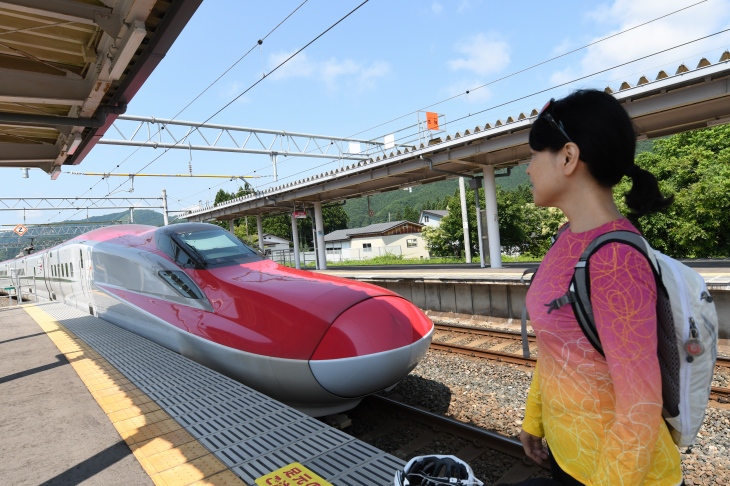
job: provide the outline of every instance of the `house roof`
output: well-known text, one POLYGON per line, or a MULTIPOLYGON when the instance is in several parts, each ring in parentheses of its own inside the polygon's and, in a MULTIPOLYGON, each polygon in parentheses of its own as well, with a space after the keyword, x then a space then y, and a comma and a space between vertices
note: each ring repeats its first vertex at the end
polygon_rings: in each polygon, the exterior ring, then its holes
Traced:
POLYGON ((430 214, 435 215, 441 217, 445 217, 450 212, 447 210, 423 210, 422 209, 421 214, 430 214))
POLYGON ((396 227, 407 223, 419 226, 424 226, 417 223, 404 220, 389 222, 372 224, 364 227, 338 230, 332 232, 325 235, 325 242, 347 240, 355 236, 367 234, 371 234, 384 233, 396 227))

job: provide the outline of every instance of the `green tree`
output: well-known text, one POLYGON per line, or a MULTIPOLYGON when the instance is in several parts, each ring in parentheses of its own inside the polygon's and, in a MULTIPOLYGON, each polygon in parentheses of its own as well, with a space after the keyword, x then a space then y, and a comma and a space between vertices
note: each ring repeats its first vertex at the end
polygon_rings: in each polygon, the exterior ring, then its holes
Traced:
MULTIPOLYGON (((652 152, 643 152, 637 156, 636 163, 656 175, 663 194, 674 194, 674 202, 665 212, 648 215, 634 220, 653 247, 675 258, 717 258, 730 256, 730 125, 716 127, 686 132, 655 141, 652 152)), ((625 177, 614 193, 617 204, 624 214, 630 214, 623 197, 631 186, 631 180, 625 177)))
MULTIPOLYGON (((550 239, 556 232, 564 218, 560 211, 536 207, 532 202, 532 195, 528 186, 522 185, 513 190, 504 190, 497 186, 498 219, 501 245, 508 251, 542 257, 549 247, 550 239)), ((448 199, 448 215, 443 218, 438 231, 424 230, 423 234, 432 256, 460 256, 464 251, 462 213, 458 190, 455 195, 448 199)), ((474 190, 467 190, 466 197, 471 251, 473 255, 478 255, 478 236, 474 190)), ((480 206, 484 208, 484 191, 479 189, 480 206)))

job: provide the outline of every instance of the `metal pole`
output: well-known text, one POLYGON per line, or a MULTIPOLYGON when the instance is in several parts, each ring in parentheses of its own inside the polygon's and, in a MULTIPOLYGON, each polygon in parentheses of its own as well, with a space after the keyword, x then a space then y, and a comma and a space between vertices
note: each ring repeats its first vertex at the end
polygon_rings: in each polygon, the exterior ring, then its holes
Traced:
POLYGON ((259 247, 262 252, 266 251, 265 250, 263 238, 262 220, 262 216, 259 214, 260 215, 256 215, 257 227, 258 237, 259 247))
POLYGON ((474 189, 476 206, 477 218, 477 225, 479 244, 480 266, 481 268, 485 268, 485 264, 483 244, 482 231, 481 216, 481 212, 479 200, 478 187, 474 189))
POLYGON ((484 179, 484 183, 486 219, 489 244, 490 262, 491 268, 502 268, 500 240, 498 219, 495 175, 493 166, 486 166, 483 171, 484 179))
POLYGON ((134 223, 134 208, 130 208, 130 224, 134 223))
POLYGON ((300 255, 299 248, 299 238, 297 224, 297 220, 293 212, 290 214, 292 226, 292 234, 293 238, 294 250, 295 268, 301 269, 300 255))
POLYGON ((163 225, 166 226, 169 224, 167 201, 166 190, 162 188, 162 193, 163 215, 163 225))
POLYGON ((464 178, 460 176, 459 181, 459 185, 461 208, 462 216, 463 236, 465 248, 465 253, 466 263, 472 263, 469 229, 468 222, 468 211, 466 199, 465 185, 464 178))
POLYGON ((320 264, 319 269, 327 269, 326 252, 326 247, 324 237, 323 219, 321 202, 315 202, 314 207, 316 231, 317 253, 320 264))

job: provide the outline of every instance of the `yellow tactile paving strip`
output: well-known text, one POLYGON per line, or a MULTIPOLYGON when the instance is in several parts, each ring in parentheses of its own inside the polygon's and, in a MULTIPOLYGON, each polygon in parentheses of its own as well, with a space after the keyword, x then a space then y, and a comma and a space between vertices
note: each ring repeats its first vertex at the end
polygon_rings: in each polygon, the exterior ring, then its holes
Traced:
POLYGON ((243 481, 231 471, 155 403, 95 351, 47 313, 33 305, 25 305, 24 309, 38 324, 65 356, 135 456, 157 486, 176 486, 195 485, 225 486, 246 485, 243 481))

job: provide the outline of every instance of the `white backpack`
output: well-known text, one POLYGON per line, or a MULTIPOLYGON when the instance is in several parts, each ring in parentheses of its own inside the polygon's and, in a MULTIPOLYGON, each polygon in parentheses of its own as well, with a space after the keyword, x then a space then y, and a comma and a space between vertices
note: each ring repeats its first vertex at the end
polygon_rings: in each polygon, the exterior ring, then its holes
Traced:
POLYGON ((657 286, 657 321, 658 355, 662 378, 663 414, 675 443, 681 447, 689 446, 694 442, 702 424, 709 399, 717 354, 718 320, 716 309, 702 276, 685 265, 653 249, 641 235, 626 231, 614 231, 599 236, 589 244, 576 265, 568 292, 562 297, 547 304, 550 312, 570 302, 578 322, 587 338, 599 353, 604 354, 596 328, 590 298, 589 259, 600 247, 613 242, 627 244, 641 252, 651 263, 657 286))

